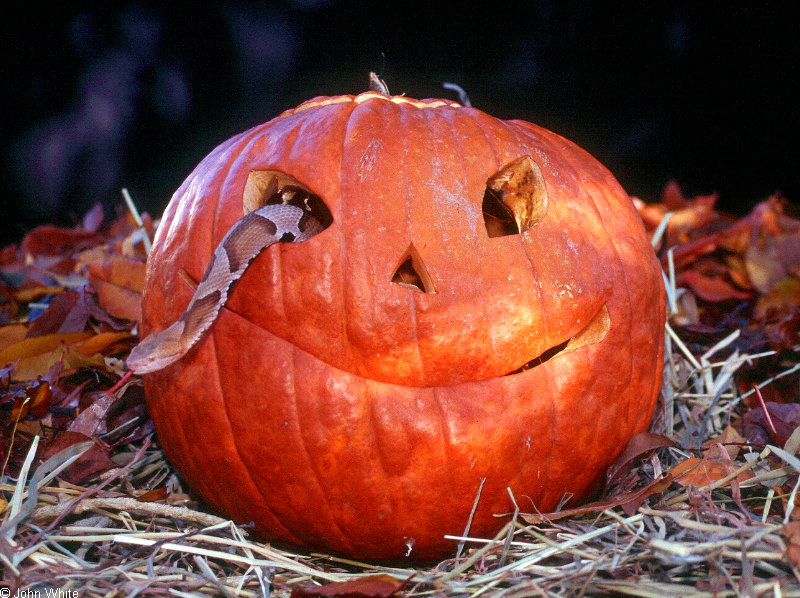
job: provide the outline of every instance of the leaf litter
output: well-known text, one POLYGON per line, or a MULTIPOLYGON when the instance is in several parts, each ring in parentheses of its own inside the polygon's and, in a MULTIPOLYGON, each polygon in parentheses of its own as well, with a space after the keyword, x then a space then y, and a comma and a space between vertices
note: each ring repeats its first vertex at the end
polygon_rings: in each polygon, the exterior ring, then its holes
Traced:
POLYGON ((148 417, 140 378, 127 375, 123 361, 135 343, 146 256, 157 223, 138 214, 126 192, 127 211, 109 223, 100 207, 93 208, 76 228, 38 227, 17 244, 0 250, 0 526, 1 585, 16 591, 79 590, 79 595, 194 596, 456 596, 800 596, 800 396, 800 225, 795 206, 776 194, 737 220, 715 209, 716 195, 686 198, 677 183, 669 183, 657 203, 634 199, 662 264, 668 296, 664 382, 650 431, 636 436, 609 470, 602 491, 585 505, 566 502, 557 513, 516 512, 503 514, 507 525, 492 539, 453 535, 453 557, 431 566, 418 568, 379 566, 316 553, 284 551, 255 539, 248 529, 212 514, 198 503, 166 460, 148 417))

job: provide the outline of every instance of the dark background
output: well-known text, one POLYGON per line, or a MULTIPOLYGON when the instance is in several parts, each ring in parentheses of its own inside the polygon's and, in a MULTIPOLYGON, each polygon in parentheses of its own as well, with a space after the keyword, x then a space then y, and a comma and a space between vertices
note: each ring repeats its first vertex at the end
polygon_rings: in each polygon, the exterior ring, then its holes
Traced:
POLYGON ((5 102, 2 142, 4 173, 0 199, 3 242, 13 241, 38 222, 75 223, 94 202, 101 201, 112 210, 120 201, 120 187, 127 186, 138 204, 158 217, 175 189, 204 155, 230 135, 262 122, 312 96, 364 92, 369 70, 380 71, 393 93, 419 97, 457 97, 440 86, 444 80, 462 85, 475 106, 498 117, 528 119, 574 140, 606 164, 632 195, 655 201, 667 180, 675 178, 688 194, 720 192, 722 208, 741 214, 777 189, 799 203, 796 78, 799 25, 789 2, 735 6, 705 2, 599 3, 532 1, 521 5, 387 2, 376 4, 346 0, 289 0, 282 2, 109 3, 105 8, 81 2, 20 6, 3 23, 5 102))

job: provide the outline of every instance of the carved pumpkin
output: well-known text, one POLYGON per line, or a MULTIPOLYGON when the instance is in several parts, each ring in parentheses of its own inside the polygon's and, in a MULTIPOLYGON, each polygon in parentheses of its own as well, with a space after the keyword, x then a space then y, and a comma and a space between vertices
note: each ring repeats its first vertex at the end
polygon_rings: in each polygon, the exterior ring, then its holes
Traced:
POLYGON ((445 534, 462 535, 482 485, 469 533, 481 537, 493 536, 507 520, 494 515, 513 512, 509 487, 523 511, 554 509, 565 496, 585 497, 631 436, 647 427, 660 384, 663 347, 664 294, 660 270, 633 205, 611 174, 586 152, 557 135, 526 122, 502 120, 442 99, 420 101, 371 93, 314 99, 220 145, 191 174, 167 207, 149 261, 143 307, 142 333, 164 329, 178 318, 194 292, 187 279, 198 281, 219 241, 246 210, 280 200, 280 188, 294 189, 328 228, 304 243, 275 245, 264 251, 244 274, 210 332, 181 361, 144 378, 150 410, 165 451, 192 488, 210 504, 239 522, 253 522, 262 537, 282 544, 374 560, 409 558, 420 562, 452 555, 456 545, 445 534))

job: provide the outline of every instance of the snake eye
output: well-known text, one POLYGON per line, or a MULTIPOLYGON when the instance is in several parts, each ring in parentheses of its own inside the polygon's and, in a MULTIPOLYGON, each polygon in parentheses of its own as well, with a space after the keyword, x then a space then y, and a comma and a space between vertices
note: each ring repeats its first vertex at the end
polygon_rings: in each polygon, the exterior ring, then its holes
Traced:
POLYGON ((243 210, 245 214, 252 212, 266 205, 277 204, 291 205, 301 208, 312 216, 326 229, 331 223, 333 219, 329 209, 320 196, 315 193, 305 185, 292 176, 276 170, 254 170, 248 176, 243 195, 243 210))

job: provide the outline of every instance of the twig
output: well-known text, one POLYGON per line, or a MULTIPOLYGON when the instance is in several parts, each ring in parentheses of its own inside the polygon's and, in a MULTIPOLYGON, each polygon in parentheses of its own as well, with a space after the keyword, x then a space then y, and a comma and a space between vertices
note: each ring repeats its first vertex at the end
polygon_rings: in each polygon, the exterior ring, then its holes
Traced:
POLYGON ((148 233, 145 228, 139 212, 134 203, 131 196, 126 188, 122 188, 121 191, 123 197, 132 216, 142 235, 142 242, 146 253, 148 256, 152 248, 148 233))

